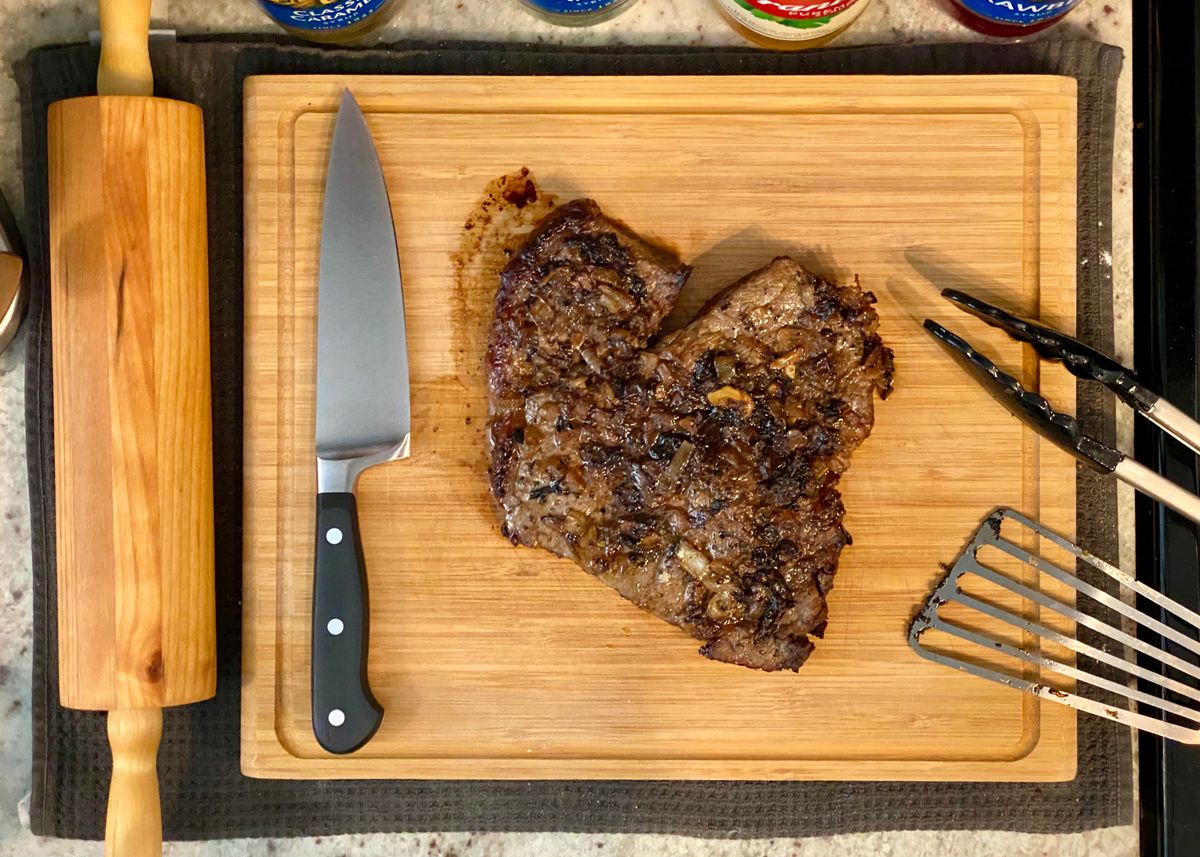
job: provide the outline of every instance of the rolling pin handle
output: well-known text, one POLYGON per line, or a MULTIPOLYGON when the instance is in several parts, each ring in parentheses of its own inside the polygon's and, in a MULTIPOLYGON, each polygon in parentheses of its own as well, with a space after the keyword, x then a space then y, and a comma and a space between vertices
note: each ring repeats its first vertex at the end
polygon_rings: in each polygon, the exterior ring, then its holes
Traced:
POLYGON ((103 95, 153 96, 153 78, 149 52, 149 36, 151 0, 99 0, 101 44, 101 52, 97 76, 97 93, 103 95))
POLYGON ((162 711, 158 708, 110 710, 107 722, 108 736, 113 759, 105 837, 105 857, 162 857, 161 811, 157 773, 157 756, 162 727, 162 711))

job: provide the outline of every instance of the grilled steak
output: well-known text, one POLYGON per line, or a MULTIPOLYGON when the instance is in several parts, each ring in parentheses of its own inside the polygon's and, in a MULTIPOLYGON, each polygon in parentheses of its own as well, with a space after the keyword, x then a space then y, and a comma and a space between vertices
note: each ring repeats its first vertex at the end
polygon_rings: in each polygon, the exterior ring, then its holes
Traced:
POLYGON ((826 624, 826 599, 843 545, 850 544, 836 483, 873 424, 873 393, 886 396, 891 387, 892 355, 877 336, 873 295, 814 276, 790 258, 780 257, 717 294, 689 326, 648 347, 689 272, 687 266, 605 217, 591 200, 578 200, 548 216, 502 273, 489 344, 491 484, 504 534, 517 545, 538 546, 572 559, 630 600, 705 642, 700 652, 714 659, 766 670, 798 669, 826 624))

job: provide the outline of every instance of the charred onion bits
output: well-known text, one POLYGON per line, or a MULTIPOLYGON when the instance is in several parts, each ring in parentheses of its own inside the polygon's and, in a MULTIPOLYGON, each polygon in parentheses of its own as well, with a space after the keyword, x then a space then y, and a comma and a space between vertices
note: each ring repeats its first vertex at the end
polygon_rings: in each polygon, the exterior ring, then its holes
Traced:
POLYGON ((625 597, 704 642, 700 652, 714 659, 765 670, 798 669, 825 628, 826 602, 841 550, 849 541, 837 486, 854 450, 872 431, 875 393, 885 397, 891 387, 892 355, 879 338, 873 296, 854 285, 837 285, 811 273, 790 258, 780 257, 719 293, 688 326, 651 344, 690 271, 677 257, 606 217, 591 200, 576 200, 548 215, 502 273, 489 340, 490 480, 502 532, 516 544, 541 547, 573 560, 625 597))

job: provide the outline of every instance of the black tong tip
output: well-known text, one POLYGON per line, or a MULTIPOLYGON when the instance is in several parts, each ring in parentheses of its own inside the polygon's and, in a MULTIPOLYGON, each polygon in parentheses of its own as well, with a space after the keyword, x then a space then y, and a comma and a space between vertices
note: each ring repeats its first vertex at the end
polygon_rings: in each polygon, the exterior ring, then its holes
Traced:
POLYGON ((1106 386, 1131 407, 1148 414, 1160 397, 1145 387, 1130 370, 1111 358, 1076 339, 1036 321, 1017 316, 957 289, 947 288, 941 291, 942 296, 964 311, 1003 331, 1016 340, 1029 344, 1045 359, 1060 362, 1072 374, 1081 379, 1098 381, 1106 386))
POLYGON ((988 393, 1014 415, 1040 434, 1084 463, 1102 471, 1111 472, 1124 457, 1120 452, 1084 434, 1072 415, 1057 412, 1045 397, 1026 389, 1014 376, 1005 372, 961 337, 931 319, 925 319, 923 325, 988 393))

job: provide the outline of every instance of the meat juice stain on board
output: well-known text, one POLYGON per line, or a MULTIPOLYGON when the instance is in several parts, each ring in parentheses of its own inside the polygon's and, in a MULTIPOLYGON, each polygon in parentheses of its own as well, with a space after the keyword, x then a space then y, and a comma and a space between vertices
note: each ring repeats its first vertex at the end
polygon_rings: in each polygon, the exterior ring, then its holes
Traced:
POLYGON ((495 295, 501 271, 532 230, 558 203, 557 197, 541 190, 526 166, 489 181, 482 195, 465 217, 459 249, 451 255, 455 284, 453 298, 455 308, 453 338, 460 378, 466 383, 484 383, 487 342, 495 295))

